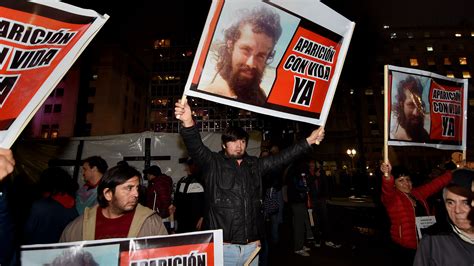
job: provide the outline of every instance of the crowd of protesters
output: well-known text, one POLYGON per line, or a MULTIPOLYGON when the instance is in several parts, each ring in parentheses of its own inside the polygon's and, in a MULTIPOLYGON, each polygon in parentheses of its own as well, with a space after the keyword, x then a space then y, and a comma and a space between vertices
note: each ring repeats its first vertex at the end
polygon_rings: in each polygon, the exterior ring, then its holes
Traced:
MULTIPOLYGON (((142 173, 123 162, 112 168, 107 168, 107 163, 99 156, 93 156, 83 160, 82 164, 84 184, 81 188, 66 171, 58 167, 47 168, 41 173, 38 183, 37 197, 33 202, 20 227, 7 209, 7 189, 3 181, 0 197, 0 264, 6 265, 18 263, 19 257, 18 248, 20 244, 40 244, 122 237, 137 237, 190 232, 198 230, 224 228, 217 224, 209 226, 209 201, 205 191, 209 185, 204 181, 201 165, 189 158, 186 162, 187 173, 174 186, 172 179, 156 165, 143 170, 143 177, 148 185, 143 187, 142 173), (94 199, 89 199, 92 194, 96 195, 94 199), (86 202, 93 202, 86 207, 86 202)), ((388 162, 381 164, 381 200, 390 222, 392 261, 396 265, 446 265, 456 257, 456 265, 472 265, 474 256, 474 222, 472 208, 474 196, 472 191, 474 171, 466 169, 456 169, 452 162, 445 165, 445 173, 439 172, 422 185, 414 187, 411 180, 412 173, 403 166, 393 166, 388 162), (425 231, 423 239, 418 233, 416 222, 418 218, 436 214, 436 223, 425 231), (442 207, 429 206, 429 199, 439 192, 442 197, 442 207)), ((304 155, 290 165, 275 167, 262 176, 261 203, 257 209, 263 215, 255 221, 260 247, 260 259, 252 265, 268 265, 268 256, 279 245, 285 212, 290 215, 292 248, 297 256, 311 256, 311 249, 325 245, 332 248, 338 248, 342 245, 336 242, 327 205, 332 193, 333 179, 325 174, 322 163, 304 155)), ((15 163, 11 151, 0 148, 0 178, 5 179, 13 170, 15 163)), ((279 150, 276 145, 269 149, 263 149, 260 158, 278 156, 279 150)), ((233 140, 246 137, 235 132, 223 133, 223 144, 233 140)), ((239 247, 249 244, 238 242, 239 247)))

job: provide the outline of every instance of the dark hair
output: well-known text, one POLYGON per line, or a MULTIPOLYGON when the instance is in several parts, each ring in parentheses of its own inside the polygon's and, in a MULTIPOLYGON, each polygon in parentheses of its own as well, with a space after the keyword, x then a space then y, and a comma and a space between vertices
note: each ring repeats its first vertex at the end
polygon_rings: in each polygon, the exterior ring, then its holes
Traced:
POLYGON ((239 140, 244 140, 245 138, 246 143, 248 143, 249 135, 244 129, 240 127, 230 126, 225 129, 221 137, 222 143, 225 144, 228 142, 239 140))
POLYGON ((129 165, 127 161, 123 160, 116 163, 118 164, 115 165, 124 165, 128 166, 129 165))
MULTIPOLYGON (((421 97, 423 92, 423 88, 419 79, 412 76, 408 76, 406 79, 402 80, 398 83, 396 99, 397 103, 395 106, 394 111, 396 115, 400 118, 400 117, 404 117, 404 110, 403 112, 404 103, 406 99, 405 91, 407 90, 411 92, 413 94, 417 95, 421 97)), ((421 106, 424 107, 425 105, 423 101, 421 99, 421 106)))
POLYGON ((97 193, 97 199, 100 207, 105 208, 108 206, 108 202, 105 197, 103 192, 107 188, 111 190, 114 194, 116 186, 120 185, 124 183, 128 180, 136 176, 141 180, 141 175, 139 171, 135 168, 131 166, 125 165, 119 165, 114 167, 113 167, 106 171, 100 182, 98 186, 97 193))
POLYGON ((78 184, 71 177, 68 172, 63 169, 59 167, 51 167, 46 169, 41 173, 40 178, 39 185, 41 192, 49 192, 53 195, 61 193, 66 193, 75 198, 75 194, 78 188, 78 184))
MULTIPOLYGON (((248 24, 252 25, 252 29, 254 33, 263 33, 272 38, 274 47, 280 37, 282 32, 282 28, 280 24, 280 18, 278 14, 267 8, 261 7, 259 8, 255 8, 251 10, 245 9, 240 10, 241 15, 241 19, 232 25, 224 31, 225 39, 224 37, 224 42, 218 51, 218 56, 217 69, 219 73, 223 69, 227 62, 231 62, 231 53, 227 46, 228 41, 234 43, 239 39, 241 34, 240 29, 241 26, 248 24)), ((274 54, 274 51, 268 55, 267 61, 273 58, 274 54)))
POLYGON ((394 166, 392 169, 391 173, 395 180, 402 176, 410 176, 408 169, 403 166, 399 166, 394 166))
POLYGON ((82 163, 88 163, 88 164, 90 168, 96 167, 100 173, 104 174, 107 170, 108 169, 108 165, 107 163, 102 157, 98 156, 92 156, 85 159, 84 159, 82 163))

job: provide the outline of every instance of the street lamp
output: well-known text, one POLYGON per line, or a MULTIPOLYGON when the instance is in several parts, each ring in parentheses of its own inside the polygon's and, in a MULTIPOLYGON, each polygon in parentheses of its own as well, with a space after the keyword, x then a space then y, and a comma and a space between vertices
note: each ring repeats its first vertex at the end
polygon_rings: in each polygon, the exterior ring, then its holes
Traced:
POLYGON ((351 157, 352 165, 352 170, 354 170, 354 158, 357 152, 355 149, 347 149, 347 151, 346 151, 348 155, 349 156, 351 157))
POLYGON ((355 189, 353 185, 353 181, 354 169, 354 158, 357 152, 355 149, 347 149, 347 151, 346 152, 349 157, 351 157, 351 161, 352 165, 350 175, 350 189, 351 193, 353 193, 355 189))

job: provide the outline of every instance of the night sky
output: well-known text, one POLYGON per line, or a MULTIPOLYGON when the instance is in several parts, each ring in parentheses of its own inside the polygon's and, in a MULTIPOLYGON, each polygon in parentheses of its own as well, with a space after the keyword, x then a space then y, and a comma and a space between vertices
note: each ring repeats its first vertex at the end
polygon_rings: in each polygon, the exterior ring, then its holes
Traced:
MULTIPOLYGON (((375 51, 376 39, 380 34, 384 24, 397 27, 474 25, 474 1, 468 0, 435 1, 419 0, 401 0, 393 1, 365 0, 361 1, 349 0, 323 0, 322 2, 356 23, 355 29, 341 78, 346 77, 347 81, 357 87, 368 86, 367 70, 371 68, 361 66, 375 61, 375 51)), ((153 39, 174 36, 181 33, 194 33, 199 36, 204 26, 211 2, 210 0, 200 0, 186 1, 182 0, 166 1, 149 0, 119 1, 112 3, 108 1, 86 0, 67 0, 67 2, 83 8, 93 9, 102 14, 107 13, 111 17, 96 38, 121 43, 125 46, 139 51, 151 47, 153 39)))

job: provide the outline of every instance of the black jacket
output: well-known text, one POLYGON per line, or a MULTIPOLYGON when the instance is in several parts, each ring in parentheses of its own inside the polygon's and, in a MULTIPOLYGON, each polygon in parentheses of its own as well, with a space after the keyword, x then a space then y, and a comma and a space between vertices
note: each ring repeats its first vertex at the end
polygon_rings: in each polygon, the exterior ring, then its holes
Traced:
POLYGON ((201 168, 204 182, 206 197, 208 201, 208 209, 204 219, 204 226, 208 229, 223 229, 223 241, 238 244, 244 244, 261 239, 263 234, 262 191, 262 177, 273 168, 289 163, 311 148, 305 140, 296 144, 274 156, 259 158, 246 155, 240 165, 233 159, 226 157, 223 152, 212 152, 203 143, 196 127, 182 128, 181 133, 189 154, 201 168))

